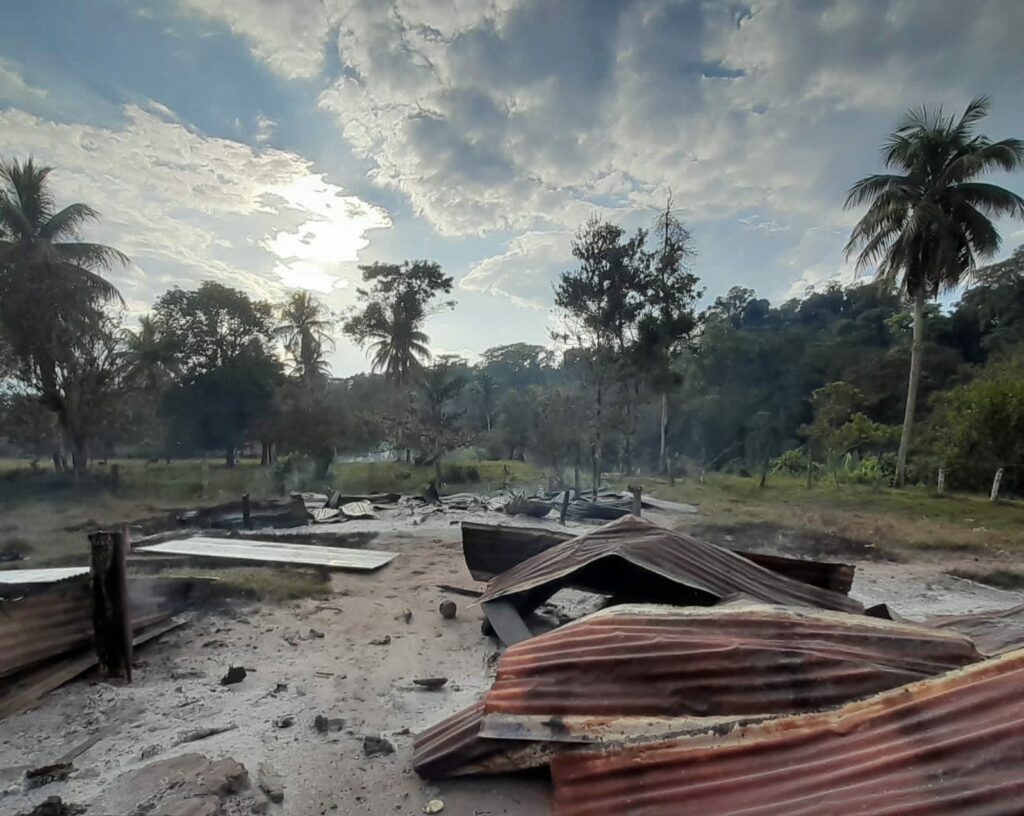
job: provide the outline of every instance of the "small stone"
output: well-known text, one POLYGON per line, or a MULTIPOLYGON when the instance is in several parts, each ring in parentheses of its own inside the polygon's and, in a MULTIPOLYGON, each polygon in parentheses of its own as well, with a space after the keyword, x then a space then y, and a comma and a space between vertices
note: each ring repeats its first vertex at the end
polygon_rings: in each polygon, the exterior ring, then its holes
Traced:
POLYGON ((291 716, 283 716, 273 720, 274 727, 281 729, 293 727, 294 723, 294 718, 291 716))
POLYGON ((317 732, 323 734, 330 732, 336 732, 341 731, 345 728, 346 722, 343 718, 329 718, 319 713, 314 720, 314 727, 317 732))
POLYGON ((385 646, 391 643, 391 635, 385 635, 384 637, 371 640, 368 644, 372 645, 385 646))
POLYGON ((258 782, 259 786, 271 801, 279 805, 284 800, 284 785, 282 779, 272 767, 265 763, 261 763, 258 767, 258 782))
POLYGON ((325 637, 324 633, 316 629, 310 628, 308 632, 308 637, 311 639, 321 639, 325 637))
POLYGON ((221 678, 220 683, 222 685, 227 685, 236 684, 242 682, 247 675, 246 668, 239 666, 230 666, 226 674, 221 678))
POLYGON ((418 686, 427 690, 438 690, 447 684, 449 678, 443 677, 430 677, 426 678, 417 678, 412 681, 417 686, 418 686))
POLYGON ((363 751, 365 756, 370 757, 381 755, 389 755, 394 753, 395 749, 392 743, 382 736, 376 735, 365 735, 363 739, 363 751))
POLYGON ((446 619, 455 619, 457 612, 457 606, 452 600, 445 600, 440 603, 439 610, 442 617, 446 619))
POLYGON ((437 814, 444 810, 444 802, 439 799, 432 799, 423 807, 423 813, 428 814, 437 814))
POLYGON ((402 616, 405 623, 408 624, 412 621, 413 615, 412 610, 407 607, 404 611, 402 616))

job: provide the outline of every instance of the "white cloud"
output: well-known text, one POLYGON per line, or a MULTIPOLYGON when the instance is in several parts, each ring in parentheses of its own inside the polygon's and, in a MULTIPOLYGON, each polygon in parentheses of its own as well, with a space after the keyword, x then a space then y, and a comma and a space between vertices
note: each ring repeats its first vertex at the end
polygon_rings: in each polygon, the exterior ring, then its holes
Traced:
POLYGON ((458 284, 460 289, 487 293, 511 300, 516 306, 542 311, 549 307, 552 297, 552 283, 556 270, 571 259, 571 233, 567 231, 529 232, 508 241, 505 252, 476 262, 458 284))
POLYGON ((222 21, 238 34, 248 39, 256 55, 267 62, 272 69, 289 79, 313 77, 320 73, 324 63, 324 46, 330 25, 324 0, 179 0, 185 8, 222 21))
POLYGON ((0 102, 5 102, 10 104, 29 103, 45 99, 48 95, 46 90, 30 85, 24 78, 18 66, 10 60, 0 57, 0 102))
POLYGON ((264 297, 277 297, 287 284, 334 291, 343 290, 359 253, 368 244, 367 232, 391 226, 387 212, 348 194, 314 171, 309 161, 294 153, 273 149, 257 149, 235 141, 207 136, 187 128, 164 106, 151 103, 145 107, 126 105, 122 125, 115 127, 54 123, 13 108, 0 112, 0 156, 31 156, 56 168, 51 178, 59 202, 85 201, 101 211, 102 223, 89 226, 89 237, 112 244, 128 254, 148 274, 140 275, 137 267, 111 274, 135 305, 143 305, 171 285, 193 286, 209 277, 264 297))

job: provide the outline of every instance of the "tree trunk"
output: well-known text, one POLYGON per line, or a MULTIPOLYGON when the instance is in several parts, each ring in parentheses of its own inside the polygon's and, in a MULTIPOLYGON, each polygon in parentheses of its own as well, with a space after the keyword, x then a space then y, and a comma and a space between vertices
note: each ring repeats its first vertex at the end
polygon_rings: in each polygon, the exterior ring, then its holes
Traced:
POLYGON ((668 416, 668 395, 667 391, 663 391, 661 397, 660 449, 659 450, 659 472, 665 474, 668 472, 667 459, 668 461, 667 444, 668 416))
POLYGON ((925 294, 923 290, 915 294, 913 307, 913 332, 911 352, 911 363, 906 402, 905 413, 898 454, 895 481, 896 487, 903 487, 906 479, 906 463, 913 427, 922 360, 925 311, 925 294))
POLYGON ((261 459, 260 463, 261 467, 266 467, 271 465, 270 446, 268 442, 264 441, 261 444, 261 459))
POLYGON ((236 465, 235 456, 235 450, 233 446, 229 446, 225 452, 225 464, 227 468, 232 468, 236 465))
POLYGON ((442 483, 442 476, 441 457, 437 456, 434 461, 435 469, 435 474, 436 484, 439 491, 442 483))
POLYGON ((76 436, 72 438, 72 463, 76 481, 87 472, 88 463, 87 444, 84 438, 76 436))

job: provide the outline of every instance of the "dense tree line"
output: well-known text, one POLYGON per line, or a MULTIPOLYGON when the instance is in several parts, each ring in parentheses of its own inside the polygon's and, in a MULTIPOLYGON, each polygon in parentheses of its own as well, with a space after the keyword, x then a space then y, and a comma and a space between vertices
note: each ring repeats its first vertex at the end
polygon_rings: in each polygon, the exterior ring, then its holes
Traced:
POLYGON ((220 451, 228 467, 245 451, 269 467, 304 463, 323 477, 339 456, 375 454, 436 465, 457 450, 491 458, 531 459, 562 484, 596 485, 609 473, 660 472, 671 478, 725 468, 766 480, 776 473, 877 484, 932 482, 941 468, 950 487, 981 489, 1004 467, 1004 486, 1020 491, 1024 481, 1024 247, 1000 263, 978 267, 1001 246, 992 218, 1024 215, 1022 199, 977 177, 1021 165, 1024 144, 1014 139, 992 142, 975 131, 988 106, 982 98, 958 118, 927 110, 911 111, 886 143, 882 157, 890 173, 868 176, 853 186, 846 204, 867 207, 846 250, 879 273, 874 281, 846 288, 834 285, 775 306, 749 289, 733 288, 703 309, 693 237, 669 202, 650 227, 632 233, 595 217, 580 227, 572 243, 573 264, 558 278, 553 299, 560 318, 550 346, 517 343, 488 349, 477 362, 430 354, 428 317, 451 307, 452 278, 426 260, 365 266, 358 304, 346 315, 333 315, 309 292, 295 291, 281 304, 268 303, 212 281, 194 290, 170 289, 135 326, 124 326, 123 305, 103 273, 127 260, 114 249, 81 241, 80 233, 97 214, 81 203, 58 209, 49 191, 48 168, 14 162, 3 165, 0 213, 0 428, 12 448, 85 476, 90 456, 118 454, 170 459, 220 451), (331 377, 328 356, 342 338, 367 350, 371 372, 347 378, 331 377), (969 281, 958 303, 940 308, 935 298, 969 281))

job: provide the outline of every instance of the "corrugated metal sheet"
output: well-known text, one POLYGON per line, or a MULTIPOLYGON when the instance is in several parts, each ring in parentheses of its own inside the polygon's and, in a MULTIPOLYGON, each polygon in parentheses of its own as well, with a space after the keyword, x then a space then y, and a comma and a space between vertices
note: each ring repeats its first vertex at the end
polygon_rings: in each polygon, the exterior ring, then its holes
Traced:
POLYGON ((88 574, 91 568, 87 567, 71 567, 13 570, 0 570, 0 585, 17 585, 51 583, 62 581, 70 578, 88 574))
POLYGON ((621 816, 676 816, 683 814, 726 816, 853 816, 930 816, 935 813, 962 816, 1008 816, 1024 812, 1024 710, 1019 701, 1024 691, 1024 651, 1017 651, 948 674, 882 693, 828 712, 777 718, 754 724, 723 726, 713 733, 605 752, 579 752, 555 757, 551 764, 555 789, 553 816, 592 816, 606 813, 621 816))
MULTIPOLYGON (((574 533, 538 527, 486 524, 464 520, 461 525, 464 557, 470 573, 475 580, 487 581, 535 555, 575 537, 574 533)), ((853 583, 855 567, 850 564, 802 559, 736 550, 732 550, 743 557, 771 571, 817 587, 847 594, 853 583)))
POLYGON ((708 609, 647 606, 615 606, 509 648, 499 660, 495 681, 483 701, 416 737, 413 766, 425 777, 473 772, 482 755, 490 757, 490 768, 516 765, 495 755, 495 740, 519 740, 510 750, 521 751, 523 741, 578 743, 706 729, 709 717, 803 712, 847 701, 977 661, 981 657, 966 636, 847 614, 751 604, 731 604, 708 609))
POLYGON ((675 531, 671 531, 629 515, 538 554, 491 580, 480 601, 507 598, 522 611, 532 609, 564 585, 606 594, 648 601, 708 605, 732 596, 744 596, 767 603, 816 607, 851 612, 863 612, 863 606, 846 596, 778 575, 728 550, 675 531))
POLYGON ((307 565, 359 571, 372 571, 384 566, 396 557, 396 553, 382 551, 269 542, 236 538, 226 539, 198 536, 136 548, 134 552, 200 556, 222 559, 307 565))
POLYGON ((996 655, 1015 649, 1024 647, 1024 604, 1015 607, 959 616, 938 616, 927 619, 926 624, 934 627, 954 630, 965 634, 972 638, 979 650, 988 655, 996 655))

